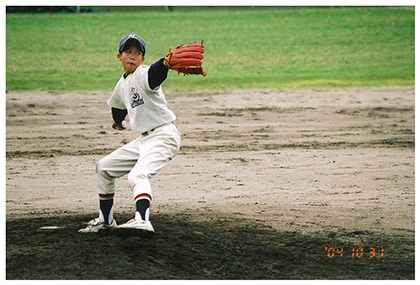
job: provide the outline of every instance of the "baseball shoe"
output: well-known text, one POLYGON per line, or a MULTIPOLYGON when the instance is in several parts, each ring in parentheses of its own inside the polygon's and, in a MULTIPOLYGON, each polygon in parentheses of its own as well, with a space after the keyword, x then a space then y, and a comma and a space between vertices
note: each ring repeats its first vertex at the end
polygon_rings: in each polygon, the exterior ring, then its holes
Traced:
POLYGON ((79 230, 78 232, 85 233, 97 233, 100 231, 113 229, 113 228, 117 227, 117 222, 116 224, 115 218, 110 225, 108 225, 103 222, 98 219, 100 218, 96 218, 90 221, 89 220, 87 227, 79 230))
POLYGON ((116 229, 119 235, 127 237, 130 236, 137 236, 143 238, 152 238, 154 234, 154 229, 150 221, 146 221, 138 219, 132 219, 125 223, 126 224, 118 225, 116 229))

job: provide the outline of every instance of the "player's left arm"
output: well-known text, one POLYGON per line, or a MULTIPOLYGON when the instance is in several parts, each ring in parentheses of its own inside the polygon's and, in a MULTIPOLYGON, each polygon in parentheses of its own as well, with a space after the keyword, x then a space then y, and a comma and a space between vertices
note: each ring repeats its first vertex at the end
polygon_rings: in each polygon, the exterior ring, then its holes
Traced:
POLYGON ((151 65, 148 71, 148 82, 149 86, 152 90, 154 89, 163 83, 163 82, 167 77, 168 71, 168 67, 164 64, 165 60, 166 59, 162 58, 161 59, 157 61, 151 65))

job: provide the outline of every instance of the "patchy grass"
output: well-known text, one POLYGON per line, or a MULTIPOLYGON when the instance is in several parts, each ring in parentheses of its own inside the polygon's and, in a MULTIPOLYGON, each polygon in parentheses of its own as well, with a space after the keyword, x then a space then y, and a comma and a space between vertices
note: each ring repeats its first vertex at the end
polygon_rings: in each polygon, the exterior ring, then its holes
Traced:
POLYGON ((414 8, 405 9, 388 7, 317 7, 280 8, 259 7, 253 10, 248 7, 219 9, 179 9, 169 13, 149 10, 143 12, 72 14, 6 14, 6 90, 112 90, 122 73, 122 67, 116 56, 118 43, 121 37, 133 31, 141 35, 147 42, 146 64, 151 64, 166 54, 169 47, 188 42, 197 42, 205 38, 206 52, 203 65, 209 76, 183 76, 171 71, 164 85, 166 89, 180 89, 291 88, 408 85, 414 85, 414 8))

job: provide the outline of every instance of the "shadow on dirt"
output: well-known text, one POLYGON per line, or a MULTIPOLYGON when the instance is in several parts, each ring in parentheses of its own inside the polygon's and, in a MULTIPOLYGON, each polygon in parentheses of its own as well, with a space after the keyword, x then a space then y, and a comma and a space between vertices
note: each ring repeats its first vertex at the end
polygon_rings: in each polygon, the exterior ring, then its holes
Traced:
MULTIPOLYGON (((41 218, 6 220, 6 279, 11 280, 37 279, 58 280, 149 279, 167 280, 192 279, 200 280, 211 279, 362 279, 414 279, 414 241, 403 237, 393 237, 364 232, 332 232, 309 236, 291 232, 281 232, 266 226, 245 220, 231 218, 212 220, 205 223, 194 222, 190 214, 169 215, 155 214, 152 220, 156 233, 153 239, 143 240, 137 237, 124 238, 113 236, 99 236, 95 234, 82 234, 77 232, 93 215, 72 215, 41 218), (58 228, 41 229, 47 226, 61 226, 58 228)), ((119 221, 131 219, 131 214, 124 213, 115 217, 119 221)))

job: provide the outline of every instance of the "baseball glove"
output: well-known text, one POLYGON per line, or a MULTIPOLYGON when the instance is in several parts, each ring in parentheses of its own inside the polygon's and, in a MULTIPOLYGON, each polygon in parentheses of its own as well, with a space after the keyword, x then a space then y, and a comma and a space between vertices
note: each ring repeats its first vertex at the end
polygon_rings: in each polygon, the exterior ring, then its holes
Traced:
POLYGON ((203 39, 200 44, 195 44, 179 45, 174 49, 170 48, 168 53, 165 58, 166 63, 169 68, 185 75, 194 74, 200 74, 206 77, 207 73, 202 69, 202 61, 204 57, 204 41, 203 39))

